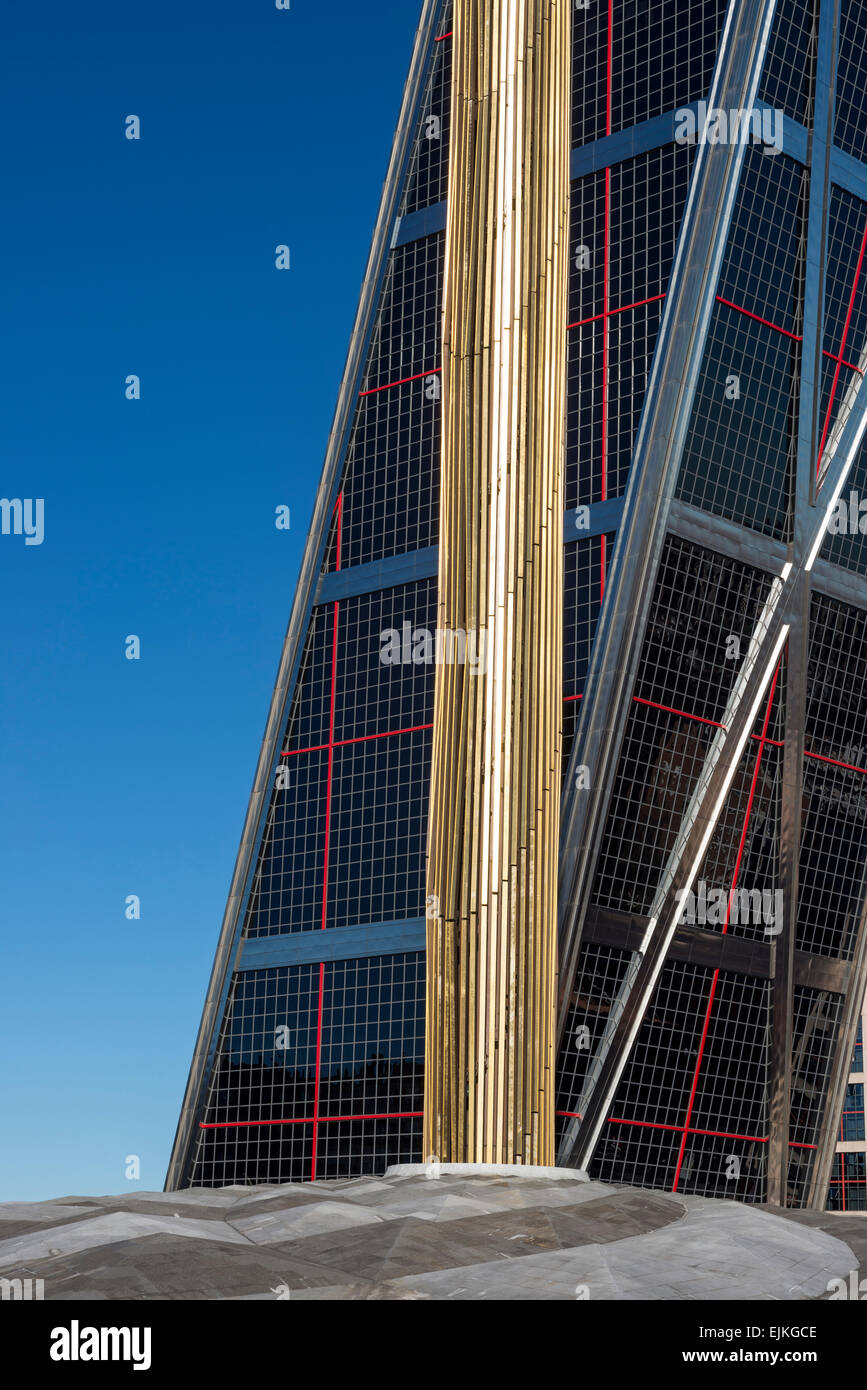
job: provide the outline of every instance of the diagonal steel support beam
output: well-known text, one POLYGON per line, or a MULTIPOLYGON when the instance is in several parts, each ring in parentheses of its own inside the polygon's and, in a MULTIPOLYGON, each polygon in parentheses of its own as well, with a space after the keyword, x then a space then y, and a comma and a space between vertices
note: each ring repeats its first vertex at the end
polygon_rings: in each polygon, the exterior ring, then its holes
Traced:
MULTIPOLYGON (((562 804, 559 893, 560 973, 559 1031, 561 1039, 579 956, 582 928, 603 835, 641 647, 666 534, 667 523, 698 380, 745 155, 744 142, 727 145, 700 144, 684 216, 635 448, 619 538, 593 652, 562 804), (591 780, 588 790, 576 789, 576 771, 587 766, 591 780)), ((775 0, 731 0, 708 104, 709 108, 749 109, 755 102, 775 10, 775 0)))

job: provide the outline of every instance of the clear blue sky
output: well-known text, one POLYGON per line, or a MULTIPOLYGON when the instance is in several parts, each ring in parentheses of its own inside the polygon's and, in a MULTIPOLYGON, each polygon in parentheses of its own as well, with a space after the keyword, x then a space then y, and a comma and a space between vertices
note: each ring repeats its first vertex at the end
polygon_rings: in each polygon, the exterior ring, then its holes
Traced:
POLYGON ((2 1080, 0 1084, 0 1201, 161 1188, 297 575, 418 18, 420 0, 384 0, 372 11, 345 0, 294 0, 288 13, 269 0, 148 0, 147 4, 42 2, 7 6, 2 19, 2 371, 0 375, 0 497, 45 498, 45 539, 40 547, 0 535, 2 594, 0 917, 2 921, 2 1080), (141 1155, 141 1184, 125 1181, 124 1158, 141 1155), (292 270, 274 269, 275 246, 291 246, 292 270), (125 919, 126 895, 141 896, 141 921, 125 919), (291 507, 291 532, 273 526, 278 504, 291 507), (141 401, 125 400, 125 378, 140 375, 141 401), (141 637, 141 661, 124 659, 128 634, 141 637), (129 114, 141 117, 141 140, 124 138, 129 114))

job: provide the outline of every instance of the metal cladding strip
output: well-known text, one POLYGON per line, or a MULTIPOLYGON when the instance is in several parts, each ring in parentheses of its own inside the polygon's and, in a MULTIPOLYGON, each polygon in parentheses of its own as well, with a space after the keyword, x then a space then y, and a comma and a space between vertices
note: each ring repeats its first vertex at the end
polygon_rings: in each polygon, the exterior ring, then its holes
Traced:
POLYGON ((401 194, 412 149, 412 139, 432 57, 434 29, 444 0, 424 0, 384 187, 321 478, 246 816, 165 1184, 166 1190, 174 1190, 183 1182, 198 1111, 212 1070, 221 1020, 226 1007, 241 936, 256 854, 268 818, 274 765, 287 717, 326 545, 328 532, 381 288, 401 194))
MULTIPOLYGON (((774 581, 755 629, 747 656, 709 749, 698 784, 691 799, 656 893, 644 939, 631 961, 613 1006, 599 1047, 590 1066, 578 1109, 582 1120, 573 1119, 560 1145, 559 1163, 585 1169, 589 1163, 673 939, 681 912, 682 894, 691 890, 752 729, 790 630, 788 617, 824 538, 830 514, 855 461, 867 430, 867 392, 861 393, 862 376, 855 375, 823 457, 823 490, 828 496, 827 510, 815 513, 814 529, 805 546, 807 557, 798 567, 789 560, 774 581)), ((867 348, 858 366, 867 370, 867 348)))
POLYGON ((426 926, 424 917, 320 930, 278 934, 245 940, 237 967, 239 973, 279 967, 425 951, 426 926))
POLYGON ((570 5, 567 0, 456 0, 453 29, 453 78, 443 339, 443 434, 438 629, 477 635, 485 666, 474 672, 466 662, 438 663, 436 673, 427 877, 428 923, 424 1154, 455 1162, 552 1164, 554 1143, 554 1037, 558 820, 561 750, 563 471, 567 343, 564 328, 568 286, 570 85, 570 5))
MULTIPOLYGON (((745 153, 745 130, 735 145, 700 144, 692 179, 634 450, 617 548, 595 639, 562 802, 559 898, 560 928, 560 1037, 563 1031, 579 956, 582 926, 604 829, 644 633, 667 529, 667 523, 711 318, 745 153), (576 788, 576 773, 581 766, 589 768, 590 786, 585 791, 576 788)), ((749 109, 755 101, 775 8, 775 0, 734 0, 728 11, 707 108, 749 109)))
MULTIPOLYGON (((784 904, 782 933, 772 941, 773 977, 768 1094, 767 1202, 784 1208, 788 1192, 795 951, 798 904, 810 609, 810 575, 804 572, 796 587, 788 614, 791 634, 787 645, 779 855, 779 872, 784 904)), ((812 136, 809 147, 809 167, 801 176, 807 181, 806 236, 802 274, 802 312, 798 396, 798 431, 794 473, 791 559, 799 566, 815 524, 815 463, 819 446, 819 408, 822 382, 824 306, 829 214, 831 148, 834 125, 836 74, 835 12, 838 0, 821 0, 814 76, 812 136)))
MULTIPOLYGON (((320 576, 313 604, 321 605, 435 577, 438 572, 438 545, 328 572, 320 576)), ((623 498, 614 498, 579 509, 569 509, 564 513, 563 540, 564 545, 619 530, 623 498)))

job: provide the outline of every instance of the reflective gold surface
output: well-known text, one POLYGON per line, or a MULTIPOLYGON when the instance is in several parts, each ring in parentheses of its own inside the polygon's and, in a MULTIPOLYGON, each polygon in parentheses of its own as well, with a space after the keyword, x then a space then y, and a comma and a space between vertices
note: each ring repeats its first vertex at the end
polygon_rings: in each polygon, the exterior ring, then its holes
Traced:
POLYGON ((453 85, 443 338, 443 431, 438 628, 477 634, 484 661, 477 670, 459 662, 437 666, 428 852, 428 972, 424 1154, 459 1162, 553 1164, 554 1016, 556 960, 556 899, 561 743, 562 546, 570 118, 570 12, 567 0, 457 0, 453 28, 453 85))

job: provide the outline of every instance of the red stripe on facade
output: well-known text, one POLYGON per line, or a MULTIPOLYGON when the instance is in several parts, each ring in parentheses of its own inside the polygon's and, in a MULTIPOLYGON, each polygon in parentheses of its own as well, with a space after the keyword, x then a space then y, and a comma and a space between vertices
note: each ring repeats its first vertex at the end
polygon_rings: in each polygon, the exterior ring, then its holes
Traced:
POLYGON ((438 374, 442 371, 439 366, 425 371, 400 379, 389 382, 377 387, 364 390, 359 392, 359 397, 363 398, 418 380, 423 379, 429 376, 438 374))
MULTIPOLYGON (((778 663, 771 684, 759 746, 757 750, 749 796, 744 819, 722 935, 727 934, 731 905, 731 894, 736 889, 759 772, 780 668, 778 663)), ((672 1190, 677 1192, 694 1107, 720 972, 717 967, 712 979, 702 1033, 684 1125, 684 1130, 672 1190)))
POLYGON ((783 328, 735 303, 717 294, 716 298, 717 302, 765 326, 782 335, 786 336, 795 341, 802 341, 802 336, 783 328))
POLYGON ((846 316, 833 382, 816 465, 816 473, 818 474, 831 423, 842 363, 857 294, 859 281, 867 247, 867 222, 864 231, 846 316))

